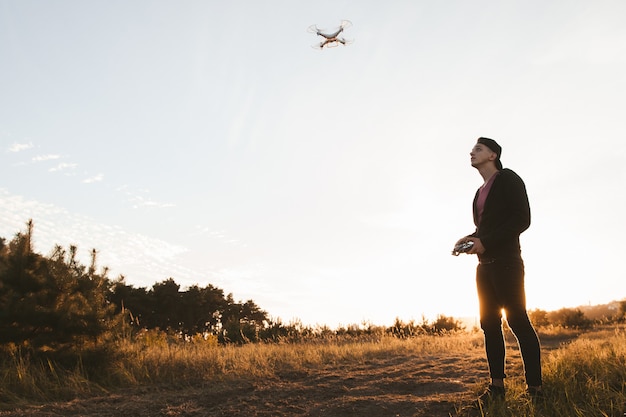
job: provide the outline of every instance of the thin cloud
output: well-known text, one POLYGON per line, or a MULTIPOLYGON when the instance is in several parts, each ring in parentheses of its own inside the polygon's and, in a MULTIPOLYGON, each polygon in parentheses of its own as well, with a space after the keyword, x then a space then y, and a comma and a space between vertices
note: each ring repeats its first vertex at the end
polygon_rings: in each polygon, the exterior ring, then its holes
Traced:
POLYGON ((54 154, 49 154, 47 155, 39 155, 32 158, 32 161, 35 162, 41 162, 46 161, 59 159, 60 157, 60 155, 54 154))
POLYGON ((185 267, 179 259, 189 251, 186 247, 141 234, 128 232, 120 227, 99 223, 87 217, 73 213, 54 205, 26 199, 21 196, 12 194, 0 187, 0 210, 3 214, 0 218, 0 236, 9 239, 16 233, 25 230, 25 223, 32 218, 35 226, 34 237, 34 250, 40 253, 49 253, 57 244, 66 247, 76 245, 78 249, 78 260, 84 264, 90 263, 91 249, 95 248, 98 253, 98 267, 109 266, 111 277, 121 273, 141 285, 150 285, 169 276, 175 277, 176 281, 191 284, 207 274, 185 267))
POLYGON ((29 149, 33 148, 35 146, 30 142, 28 143, 22 143, 24 144, 17 143, 13 143, 8 149, 9 152, 20 152, 29 149))
POLYGON ((61 171, 72 170, 77 167, 77 164, 73 163, 61 163, 56 166, 49 169, 49 172, 56 172, 61 171))
POLYGON ((207 226, 197 225, 194 231, 189 234, 191 236, 199 236, 203 235, 208 237, 210 239, 218 241, 228 245, 232 247, 236 247, 247 248, 248 244, 239 239, 234 237, 229 236, 227 231, 221 230, 213 230, 207 226))
POLYGON ((127 197, 126 201, 130 203, 133 209, 143 208, 144 207, 167 208, 175 207, 175 204, 156 201, 152 199, 144 197, 139 193, 146 194, 150 191, 146 190, 141 190, 138 192, 133 192, 127 184, 121 186, 116 188, 115 190, 123 194, 127 197))
POLYGON ((143 207, 149 207, 164 208, 175 207, 175 205, 171 203, 158 202, 150 199, 146 199, 140 196, 134 196, 131 200, 132 207, 135 209, 143 207))
POLYGON ((100 182, 103 180, 104 176, 103 174, 99 174, 94 176, 86 178, 87 179, 82 180, 82 183, 86 184, 97 183, 95 182, 100 182))

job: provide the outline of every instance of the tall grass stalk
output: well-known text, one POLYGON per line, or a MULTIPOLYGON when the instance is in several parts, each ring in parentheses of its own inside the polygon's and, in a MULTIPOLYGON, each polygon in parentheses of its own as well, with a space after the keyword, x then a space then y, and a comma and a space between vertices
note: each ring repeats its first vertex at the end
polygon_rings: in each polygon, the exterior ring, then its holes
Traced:
POLYGON ((94 381, 90 381, 79 363, 73 369, 66 369, 57 365, 49 360, 31 358, 29 354, 24 354, 19 350, 15 350, 11 354, 4 356, 0 362, 0 404, 19 404, 33 400, 38 401, 45 401, 63 399, 65 400, 75 398, 77 394, 92 394, 97 391, 101 392, 102 388, 94 381))

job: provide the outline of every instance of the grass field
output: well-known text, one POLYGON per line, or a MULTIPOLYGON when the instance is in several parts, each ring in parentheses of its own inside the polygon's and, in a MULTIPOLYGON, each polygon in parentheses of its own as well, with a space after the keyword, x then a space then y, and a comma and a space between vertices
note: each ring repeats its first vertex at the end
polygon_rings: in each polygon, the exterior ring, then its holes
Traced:
POLYGON ((525 396, 521 361, 514 337, 507 335, 507 401, 485 410, 472 410, 468 407, 489 381, 481 333, 464 333, 442 336, 425 335, 407 339, 382 336, 359 339, 342 338, 298 343, 218 346, 213 339, 200 339, 186 343, 172 343, 164 335, 152 334, 132 343, 121 342, 113 354, 97 367, 90 358, 68 369, 51 362, 33 360, 16 349, 8 349, 3 355, 0 372, 0 416, 280 416, 427 416, 431 417, 500 416, 624 417, 626 401, 626 329, 614 326, 582 332, 564 331, 541 331, 546 400, 543 404, 532 404, 525 396))

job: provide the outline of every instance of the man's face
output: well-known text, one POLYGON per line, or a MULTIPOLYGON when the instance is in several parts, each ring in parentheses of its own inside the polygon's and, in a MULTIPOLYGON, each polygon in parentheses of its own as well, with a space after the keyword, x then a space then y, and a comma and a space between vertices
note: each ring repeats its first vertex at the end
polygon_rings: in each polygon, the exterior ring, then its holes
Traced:
POLYGON ((472 149, 470 153, 470 157, 471 165, 476 168, 482 166, 490 161, 497 159, 497 154, 488 147, 478 142, 472 149))

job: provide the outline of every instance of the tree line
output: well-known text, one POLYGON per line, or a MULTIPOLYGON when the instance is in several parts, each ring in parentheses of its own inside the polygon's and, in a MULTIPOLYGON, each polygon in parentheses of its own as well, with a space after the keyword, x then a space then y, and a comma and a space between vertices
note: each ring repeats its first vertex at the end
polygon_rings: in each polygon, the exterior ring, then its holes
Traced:
MULTIPOLYGON (((298 320, 285 325, 280 319, 273 319, 252 300, 235 302, 232 294, 225 295, 223 290, 210 284, 204 287, 193 285, 184 290, 171 278, 156 283, 150 288, 129 286, 122 275, 112 280, 107 277, 108 268, 97 269, 97 252, 92 250, 89 266, 82 265, 77 259, 77 249, 74 245, 66 249, 56 245, 48 257, 35 253, 32 246, 33 224, 31 219, 24 232, 18 232, 10 242, 0 237, 0 345, 24 346, 37 350, 61 350, 101 344, 119 337, 132 337, 146 331, 164 332, 184 341, 196 337, 213 338, 220 343, 243 343, 263 341, 296 341, 315 338, 343 337, 386 334, 402 338, 425 334, 439 335, 464 330, 465 326, 458 320, 440 314, 432 323, 423 318, 422 323, 404 322, 399 319, 390 327, 381 327, 366 323, 332 330, 325 326, 314 328, 303 326, 298 320)), ((530 316, 536 326, 557 326, 575 328, 586 328, 599 321, 590 319, 579 309, 562 309, 555 312, 531 311, 530 316)), ((626 301, 623 301, 611 317, 603 317, 604 322, 624 321, 626 314, 626 301)))
POLYGON ((210 284, 205 287, 194 285, 183 291, 177 283, 171 278, 153 285, 151 289, 143 287, 138 288, 127 284, 121 278, 112 282, 108 295, 108 299, 122 315, 127 323, 135 328, 164 330, 169 333, 179 334, 183 339, 196 335, 216 335, 221 342, 234 342, 238 343, 259 341, 260 331, 268 326, 270 320, 267 313, 259 308, 254 301, 235 302, 232 294, 224 295, 224 291, 210 284))
POLYGON ((71 246, 66 250, 57 244, 48 257, 32 251, 33 225, 32 219, 24 232, 18 232, 10 242, 0 237, 0 344, 10 343, 38 348, 60 348, 104 340, 122 329, 142 330, 153 329, 178 334, 183 338, 197 334, 212 334, 224 342, 259 341, 259 331, 268 326, 270 318, 254 301, 236 302, 231 294, 225 295, 223 290, 212 285, 202 287, 195 285, 183 291, 172 278, 155 284, 150 289, 128 285, 122 275, 114 280, 107 278, 108 268, 97 269, 97 252, 92 249, 90 265, 84 266, 77 259, 77 246, 71 246))

